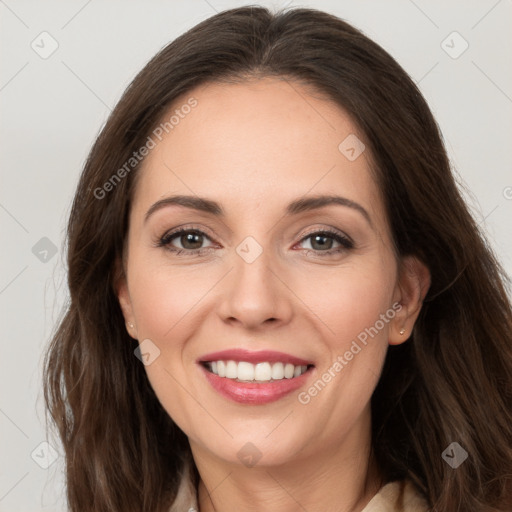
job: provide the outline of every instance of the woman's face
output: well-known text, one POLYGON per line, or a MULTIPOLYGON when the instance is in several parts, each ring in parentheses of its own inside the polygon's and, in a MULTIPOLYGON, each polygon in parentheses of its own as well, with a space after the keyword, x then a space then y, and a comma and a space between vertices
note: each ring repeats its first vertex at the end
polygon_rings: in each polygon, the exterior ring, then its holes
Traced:
POLYGON ((119 297, 131 335, 139 340, 148 377, 163 407, 189 438, 195 455, 237 463, 274 465, 314 456, 329 456, 341 449, 355 452, 370 439, 370 398, 378 381, 388 345, 406 340, 417 312, 417 287, 410 271, 402 279, 393 250, 382 199, 369 170, 369 151, 363 149, 364 137, 343 110, 297 83, 271 78, 236 84, 211 84, 194 89, 175 104, 170 114, 178 117, 158 134, 141 170, 132 206, 125 263, 126 280, 119 285, 119 297), (171 201, 174 196, 189 196, 180 203, 171 201))

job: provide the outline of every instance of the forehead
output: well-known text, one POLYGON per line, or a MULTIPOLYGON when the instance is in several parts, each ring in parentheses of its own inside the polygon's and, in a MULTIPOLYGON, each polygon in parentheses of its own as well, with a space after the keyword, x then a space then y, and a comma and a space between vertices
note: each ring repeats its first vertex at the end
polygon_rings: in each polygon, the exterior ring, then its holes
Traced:
POLYGON ((163 118, 164 123, 174 117, 161 134, 161 141, 154 137, 156 144, 144 161, 138 181, 134 205, 149 207, 151 203, 171 194, 193 194, 214 199, 225 205, 228 213, 230 208, 248 210, 263 202, 270 208, 279 206, 292 199, 309 194, 341 194, 352 200, 364 203, 366 208, 377 216, 383 216, 382 206, 377 188, 370 172, 370 154, 365 150, 356 159, 350 150, 361 151, 364 137, 343 109, 317 92, 298 83, 282 79, 266 78, 233 84, 217 83, 203 85, 178 98, 163 118), (194 104, 193 109, 184 106, 194 104))

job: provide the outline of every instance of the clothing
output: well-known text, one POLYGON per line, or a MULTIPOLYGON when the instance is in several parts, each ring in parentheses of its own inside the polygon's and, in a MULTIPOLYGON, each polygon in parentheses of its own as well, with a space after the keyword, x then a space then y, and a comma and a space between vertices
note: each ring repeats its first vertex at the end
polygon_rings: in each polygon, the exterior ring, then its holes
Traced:
MULTIPOLYGON (((365 507, 362 512, 428 512, 428 506, 426 502, 414 488, 410 481, 395 481, 384 485, 365 507)), ((176 500, 175 501, 169 512, 198 512, 197 492, 192 483, 190 472, 190 468, 187 466, 182 476, 176 500)))
POLYGON ((362 512, 428 512, 429 508, 427 503, 424 499, 414 488, 410 481, 397 481, 386 484, 380 490, 369 502, 362 512))

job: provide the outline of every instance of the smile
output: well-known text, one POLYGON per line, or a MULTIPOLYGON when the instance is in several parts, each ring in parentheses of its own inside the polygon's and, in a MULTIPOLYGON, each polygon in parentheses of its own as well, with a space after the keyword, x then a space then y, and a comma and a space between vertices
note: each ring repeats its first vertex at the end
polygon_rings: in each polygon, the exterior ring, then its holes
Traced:
POLYGON ((277 362, 273 363, 267 362, 262 362, 255 364, 244 361, 237 362, 232 360, 226 361, 219 360, 205 363, 206 368, 212 373, 220 377, 235 380, 238 382, 271 382, 299 377, 307 371, 309 365, 294 365, 290 363, 277 362))
POLYGON ((234 349, 207 354, 197 360, 198 365, 210 386, 223 397, 242 404, 255 405, 261 405, 280 400, 305 385, 306 381, 312 378, 316 368, 311 361, 280 352, 270 351, 250 351, 242 349, 234 349))

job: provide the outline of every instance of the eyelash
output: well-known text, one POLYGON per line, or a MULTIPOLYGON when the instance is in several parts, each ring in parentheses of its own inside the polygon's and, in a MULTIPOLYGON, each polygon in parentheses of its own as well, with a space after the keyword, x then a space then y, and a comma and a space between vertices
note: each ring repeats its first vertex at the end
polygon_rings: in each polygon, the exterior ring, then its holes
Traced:
MULTIPOLYGON (((201 256, 211 251, 213 247, 190 250, 185 249, 175 248, 170 245, 171 241, 180 235, 190 233, 200 235, 210 239, 209 235, 198 229, 190 227, 183 227, 165 234, 160 238, 156 245, 158 247, 162 247, 178 256, 201 256)), ((332 229, 327 228, 325 229, 312 231, 303 236, 299 243, 303 242, 315 235, 330 235, 326 238, 332 238, 341 245, 339 247, 323 251, 312 249, 305 249, 309 256, 311 252, 316 256, 326 257, 347 250, 354 248, 354 244, 351 239, 332 229)))

